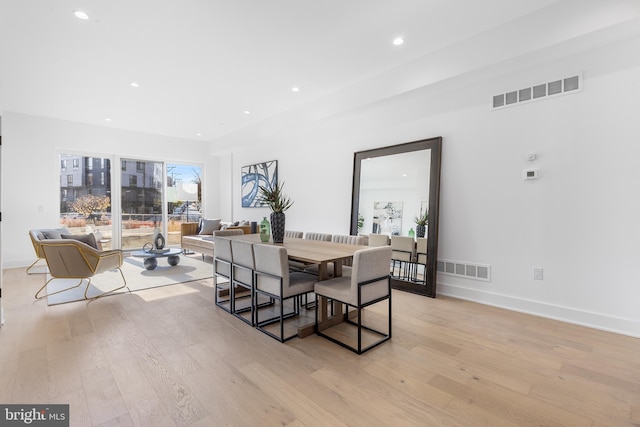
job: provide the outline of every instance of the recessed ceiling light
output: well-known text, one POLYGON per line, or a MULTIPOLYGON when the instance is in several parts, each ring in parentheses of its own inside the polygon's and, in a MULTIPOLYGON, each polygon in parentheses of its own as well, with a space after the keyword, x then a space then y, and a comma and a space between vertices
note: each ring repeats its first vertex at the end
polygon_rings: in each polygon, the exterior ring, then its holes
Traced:
POLYGON ((79 19, 84 20, 88 20, 89 18, 88 14, 86 12, 79 10, 74 10, 73 12, 75 16, 79 19))
POLYGON ((104 120, 107 122, 111 122, 113 120, 110 118, 105 118, 104 120))
POLYGON ((294 92, 298 92, 300 91, 299 87, 293 87, 291 90, 294 92))
POLYGON ((203 135, 200 133, 196 133, 196 137, 197 136, 199 137, 203 135))
POLYGON ((404 39, 402 37, 398 37, 393 40, 393 44, 397 46, 402 45, 404 43, 404 39))
POLYGON ((247 114, 251 114, 252 113, 248 110, 244 110, 244 112, 242 113, 249 115, 247 114))
POLYGON ((140 84, 136 82, 131 82, 130 85, 131 87, 135 87, 136 88, 140 86, 140 84))

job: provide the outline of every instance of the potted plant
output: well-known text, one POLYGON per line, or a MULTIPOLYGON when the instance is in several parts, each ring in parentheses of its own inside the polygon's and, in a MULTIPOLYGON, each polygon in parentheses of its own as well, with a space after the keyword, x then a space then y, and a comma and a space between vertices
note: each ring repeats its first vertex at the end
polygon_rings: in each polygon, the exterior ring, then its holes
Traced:
POLYGON ((271 231, 274 243, 283 243, 285 226, 285 211, 289 209, 293 204, 293 201, 286 195, 282 191, 285 182, 278 183, 274 186, 260 186, 260 200, 262 204, 268 206, 272 212, 270 216, 271 224, 271 231))
POLYGON ((414 217, 414 220, 416 224, 417 225, 416 230, 417 237, 424 237, 425 235, 426 230, 426 226, 428 223, 429 216, 429 212, 427 211, 423 213, 422 212, 418 215, 414 217))

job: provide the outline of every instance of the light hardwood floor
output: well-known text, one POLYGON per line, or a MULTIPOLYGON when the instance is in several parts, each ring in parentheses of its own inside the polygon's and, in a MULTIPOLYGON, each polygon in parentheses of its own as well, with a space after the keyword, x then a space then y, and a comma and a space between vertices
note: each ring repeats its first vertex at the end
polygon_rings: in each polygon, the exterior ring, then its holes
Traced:
POLYGON ((449 298, 434 299, 393 291, 393 339, 360 356, 315 335, 281 344, 214 306, 212 284, 209 280, 51 307, 32 298, 43 278, 24 274, 24 269, 4 270, 3 299, 7 322, 0 332, 0 403, 70 403, 71 426, 275 426, 280 425, 303 426, 640 426, 640 339, 614 334, 449 298))

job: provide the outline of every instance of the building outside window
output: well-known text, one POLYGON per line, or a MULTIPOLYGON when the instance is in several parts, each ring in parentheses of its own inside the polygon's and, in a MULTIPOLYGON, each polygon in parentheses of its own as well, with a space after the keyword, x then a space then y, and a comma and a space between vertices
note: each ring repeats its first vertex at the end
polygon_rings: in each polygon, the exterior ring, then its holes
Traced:
POLYGON ((61 168, 60 173, 60 225, 69 229, 72 234, 85 234, 89 232, 97 232, 103 242, 103 249, 109 249, 112 228, 111 219, 111 203, 110 160, 93 157, 87 157, 77 154, 59 154, 61 168), (95 173, 100 173, 100 183, 95 178, 95 173), (67 168, 69 164, 74 166, 70 172, 67 168))

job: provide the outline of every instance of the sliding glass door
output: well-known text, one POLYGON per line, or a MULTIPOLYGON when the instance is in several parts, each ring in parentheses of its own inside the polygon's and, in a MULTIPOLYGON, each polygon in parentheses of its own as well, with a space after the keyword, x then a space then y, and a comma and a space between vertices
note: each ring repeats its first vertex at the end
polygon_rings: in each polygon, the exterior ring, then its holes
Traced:
POLYGON ((163 162, 121 158, 120 162, 121 176, 121 199, 120 203, 121 211, 121 249, 126 250, 142 249, 145 244, 152 242, 155 229, 163 230, 164 205, 163 201, 164 175, 163 162))
POLYGON ((180 230, 182 222, 198 222, 202 216, 201 206, 202 182, 202 167, 198 165, 190 165, 169 163, 167 166, 167 209, 169 221, 168 222, 168 243, 175 246, 180 246, 180 230))

